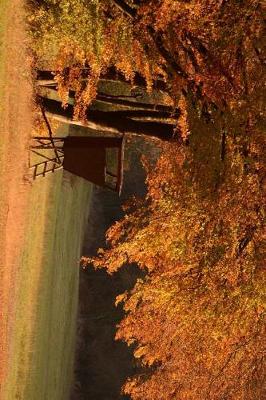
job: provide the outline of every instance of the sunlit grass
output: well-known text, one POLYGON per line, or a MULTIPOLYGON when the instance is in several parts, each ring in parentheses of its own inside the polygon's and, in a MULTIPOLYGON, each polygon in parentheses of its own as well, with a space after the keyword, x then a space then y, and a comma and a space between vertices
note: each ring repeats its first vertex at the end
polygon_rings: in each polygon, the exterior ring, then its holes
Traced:
POLYGON ((75 325, 77 304, 78 270, 78 262, 86 217, 89 205, 90 185, 81 179, 69 176, 58 171, 50 177, 37 179, 33 184, 30 199, 25 246, 21 263, 21 271, 15 322, 14 346, 12 363, 13 367, 7 390, 7 400, 20 399, 35 400, 38 392, 38 400, 56 400, 65 399, 71 382, 74 351, 75 325))

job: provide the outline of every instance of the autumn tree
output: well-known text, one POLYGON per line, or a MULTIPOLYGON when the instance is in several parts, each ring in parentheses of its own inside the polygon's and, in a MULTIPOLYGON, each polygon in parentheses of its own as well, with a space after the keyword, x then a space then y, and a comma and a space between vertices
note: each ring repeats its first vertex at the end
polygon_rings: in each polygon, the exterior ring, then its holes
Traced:
MULTIPOLYGON (((217 124, 199 123, 194 109, 188 109, 188 118, 191 133, 189 146, 167 143, 163 144, 163 152, 155 170, 148 170, 148 194, 145 200, 133 200, 128 206, 125 217, 110 228, 107 234, 109 249, 99 251, 99 256, 92 260, 83 259, 84 264, 93 261, 95 268, 106 268, 109 273, 114 273, 125 264, 136 263, 147 273, 145 278, 138 281, 133 290, 118 296, 117 302, 123 302, 126 315, 120 324, 116 337, 135 347, 135 356, 146 369, 125 384, 124 389, 135 400, 169 399, 217 400, 264 399, 266 366, 265 317, 265 223, 263 188, 265 184, 265 158, 262 139, 251 134, 248 140, 249 155, 243 154, 241 135, 235 136, 232 132, 226 138, 226 151, 222 147, 223 138, 216 134, 217 124)), ((244 148, 248 145, 244 140, 244 148)))
MULTIPOLYGON (((146 277, 138 281, 133 290, 120 296, 117 300, 123 302, 126 315, 119 327, 116 337, 135 347, 135 355, 143 369, 141 373, 127 382, 123 390, 135 400, 173 399, 196 400, 264 400, 266 391, 265 336, 265 225, 264 193, 265 186, 264 112, 263 105, 265 100, 264 71, 263 9, 260 1, 166 0, 157 1, 117 0, 71 1, 43 0, 28 14, 33 40, 33 51, 39 69, 48 70, 53 73, 63 105, 67 106, 69 91, 73 93, 75 100, 75 110, 69 106, 65 111, 73 119, 87 119, 88 123, 103 124, 104 115, 95 114, 89 107, 97 97, 99 80, 112 72, 132 85, 144 79, 147 90, 151 92, 154 86, 162 87, 167 96, 167 106, 179 112, 166 143, 161 143, 162 154, 155 169, 148 168, 148 194, 144 200, 134 199, 127 210, 125 217, 111 228, 107 235, 109 249, 100 251, 95 260, 82 260, 85 264, 92 261, 97 268, 105 268, 112 274, 127 263, 136 263, 146 271, 146 277)), ((119 117, 134 120, 138 119, 128 111, 119 117)))
MULTIPOLYGON (((70 88, 74 90, 76 103, 75 112, 75 117, 83 117, 86 108, 95 97, 97 90, 97 84, 101 75, 105 75, 110 67, 114 67, 117 72, 122 74, 124 79, 133 82, 136 73, 146 78, 147 87, 151 86, 152 74, 150 66, 151 62, 145 54, 141 45, 132 37, 132 26, 113 2, 96 0, 88 2, 84 0, 68 1, 57 1, 45 0, 40 3, 32 1, 29 11, 29 24, 32 37, 32 49, 36 59, 36 64, 39 69, 47 69, 54 72, 63 105, 67 103, 67 99, 70 88)), ((153 78, 157 77, 160 71, 154 69, 153 78)))
POLYGON ((135 347, 135 355, 143 369, 141 373, 127 382, 123 388, 134 400, 147 399, 193 399, 232 400, 263 399, 265 395, 265 264, 264 260, 265 218, 264 200, 265 186, 265 168, 263 110, 265 90, 261 82, 263 76, 262 23, 262 12, 260 2, 220 3, 208 1, 172 2, 167 1, 157 2, 150 1, 129 10, 123 2, 115 1, 130 21, 135 20, 134 31, 145 30, 149 51, 158 56, 166 74, 170 92, 180 111, 177 129, 181 142, 162 145, 163 152, 155 170, 150 170, 147 177, 148 194, 145 200, 133 201, 123 220, 115 224, 107 234, 110 249, 100 250, 98 258, 91 260, 96 268, 106 268, 110 274, 128 263, 136 263, 148 273, 143 280, 139 280, 133 290, 118 297, 117 301, 123 301, 126 315, 119 327, 116 337, 135 347))
POLYGON ((199 111, 211 117, 214 108, 218 107, 233 114, 235 118, 241 114, 250 114, 261 120, 264 97, 261 82, 265 60, 263 50, 263 9, 259 0, 247 0, 240 2, 219 2, 212 0, 171 1, 167 0, 155 1, 93 0, 58 1, 44 0, 40 2, 34 2, 29 17, 34 49, 39 67, 51 69, 55 74, 63 104, 67 101, 68 89, 74 88, 76 95, 76 116, 83 115, 86 107, 96 95, 98 79, 112 67, 133 84, 136 76, 143 76, 150 91, 156 81, 164 81, 174 103, 178 102, 181 90, 185 95, 193 94, 198 104, 199 111))

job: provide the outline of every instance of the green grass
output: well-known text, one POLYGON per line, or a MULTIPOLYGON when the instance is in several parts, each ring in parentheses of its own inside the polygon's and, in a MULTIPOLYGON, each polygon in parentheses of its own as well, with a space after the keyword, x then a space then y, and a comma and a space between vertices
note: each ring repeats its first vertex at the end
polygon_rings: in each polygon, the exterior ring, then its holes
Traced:
POLYGON ((14 329, 12 371, 7 389, 7 400, 21 399, 34 400, 65 400, 72 380, 75 334, 75 327, 78 293, 78 264, 86 219, 88 214, 91 185, 79 178, 58 171, 54 175, 36 180, 33 184, 30 199, 27 230, 23 256, 22 260, 19 290, 17 294, 17 305, 14 329))

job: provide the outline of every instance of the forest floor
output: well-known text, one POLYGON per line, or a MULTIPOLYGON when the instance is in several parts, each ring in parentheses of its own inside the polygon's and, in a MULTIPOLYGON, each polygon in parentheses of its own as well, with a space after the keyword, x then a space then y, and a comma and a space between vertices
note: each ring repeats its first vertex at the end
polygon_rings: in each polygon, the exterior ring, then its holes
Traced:
POLYGON ((32 130, 32 89, 30 67, 28 57, 23 8, 24 0, 0 0, 0 186, 0 327, 0 400, 64 400, 71 384, 75 339, 77 301, 78 297, 78 271, 77 267, 90 198, 90 185, 80 179, 58 170, 54 175, 31 182, 27 179, 30 135, 32 130))

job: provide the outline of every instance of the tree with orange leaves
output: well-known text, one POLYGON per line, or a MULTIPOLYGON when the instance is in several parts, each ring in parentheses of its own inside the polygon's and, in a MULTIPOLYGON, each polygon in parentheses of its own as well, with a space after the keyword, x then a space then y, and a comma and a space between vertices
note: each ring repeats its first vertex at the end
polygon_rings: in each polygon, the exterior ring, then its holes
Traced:
POLYGON ((173 1, 169 0, 128 1, 120 0, 95 0, 90 2, 83 0, 68 1, 32 0, 33 7, 29 13, 29 19, 33 40, 33 49, 38 61, 38 67, 51 69, 55 74, 63 104, 66 104, 69 88, 75 89, 76 109, 76 117, 84 114, 84 110, 96 96, 99 79, 111 66, 133 84, 136 76, 141 75, 146 81, 147 89, 151 90, 155 82, 163 80, 175 106, 179 99, 181 91, 186 96, 193 96, 199 111, 211 119, 211 115, 216 107, 236 118, 248 112, 252 120, 261 120, 264 100, 263 71, 265 63, 263 33, 263 10, 260 0, 247 0, 239 2, 232 2, 208 0, 173 1))
POLYGON ((180 113, 175 131, 177 140, 162 144, 162 154, 155 169, 148 169, 148 193, 146 199, 133 201, 124 218, 111 227, 107 235, 110 247, 93 260, 84 260, 84 264, 93 261, 95 268, 105 268, 112 274, 127 263, 137 263, 146 273, 146 277, 138 281, 133 290, 118 297, 117 301, 123 302, 126 315, 118 329, 117 338, 135 346, 135 357, 139 359, 142 371, 125 384, 124 389, 134 400, 174 399, 187 400, 264 400, 266 391, 265 294, 265 217, 264 198, 265 184, 264 117, 263 104, 265 99, 263 37, 263 10, 259 0, 230 1, 196 0, 151 0, 56 1, 44 0, 31 17, 32 32, 36 42, 35 51, 40 64, 54 71, 60 96, 66 106, 69 89, 75 93, 75 117, 86 116, 88 106, 96 96, 98 80, 112 68, 126 80, 134 84, 136 77, 144 77, 149 91, 158 81, 164 84, 174 109, 178 107, 180 113))
POLYGON ((142 370, 138 375, 128 380, 124 387, 124 392, 130 395, 133 400, 173 399, 196 400, 243 400, 264 399, 265 393, 266 354, 265 257, 265 158, 262 134, 251 130, 247 139, 245 125, 237 135, 234 131, 218 135, 217 130, 221 122, 219 112, 214 115, 214 125, 199 119, 195 110, 189 106, 181 128, 189 133, 189 143, 164 143, 156 169, 148 169, 148 192, 145 200, 133 200, 126 210, 126 216, 107 231, 108 249, 99 251, 98 258, 82 260, 86 264, 92 262, 96 268, 106 268, 109 273, 114 273, 125 264, 136 263, 146 272, 146 277, 138 281, 132 290, 118 296, 117 301, 124 304, 125 316, 118 328, 116 338, 126 341, 128 345, 133 345, 142 370))

